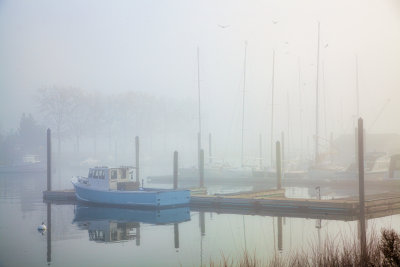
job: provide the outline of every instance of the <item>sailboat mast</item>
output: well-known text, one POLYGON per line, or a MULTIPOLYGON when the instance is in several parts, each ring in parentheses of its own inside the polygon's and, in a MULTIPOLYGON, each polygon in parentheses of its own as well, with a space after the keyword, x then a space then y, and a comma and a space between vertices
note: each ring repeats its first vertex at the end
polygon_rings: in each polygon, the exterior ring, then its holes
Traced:
POLYGON ((247 41, 245 41, 244 60, 243 80, 243 87, 242 106, 242 131, 241 150, 241 165, 243 168, 244 164, 244 127, 245 109, 245 96, 246 78, 246 69, 247 45, 247 41))
MULTIPOLYGON (((304 154, 304 148, 303 144, 304 140, 303 133, 303 115, 302 100, 301 93, 302 95, 301 88, 301 65, 300 58, 298 58, 298 81, 299 99, 299 104, 300 108, 299 112, 300 118, 300 123, 300 145, 301 149, 300 150, 302 155, 304 154)), ((303 157, 303 156, 301 156, 301 160, 303 157)))
POLYGON ((317 66, 316 75, 316 122, 315 145, 315 163, 318 163, 319 153, 318 148, 319 128, 319 81, 319 64, 320 44, 320 22, 318 22, 318 38, 317 43, 317 61, 316 68, 317 66))
POLYGON ((275 59, 275 50, 273 50, 272 69, 272 78, 271 97, 271 127, 270 145, 270 152, 271 168, 273 165, 273 136, 274 130, 273 132, 274 120, 274 85, 275 59))
POLYGON ((200 152, 202 147, 201 144, 201 100, 200 81, 200 73, 199 54, 199 47, 197 47, 197 74, 198 78, 197 82, 198 88, 198 118, 199 116, 198 125, 199 128, 198 133, 198 165, 200 171, 200 152))
POLYGON ((356 90, 357 106, 357 119, 360 118, 359 109, 359 88, 358 71, 358 57, 357 54, 355 59, 356 61, 356 90))

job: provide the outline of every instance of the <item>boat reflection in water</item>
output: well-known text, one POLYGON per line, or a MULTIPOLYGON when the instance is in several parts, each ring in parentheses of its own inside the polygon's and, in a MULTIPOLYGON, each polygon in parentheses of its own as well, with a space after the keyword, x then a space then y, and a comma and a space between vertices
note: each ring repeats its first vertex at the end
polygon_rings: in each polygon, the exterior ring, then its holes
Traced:
POLYGON ((140 246, 140 223, 160 225, 168 224, 176 224, 190 220, 190 211, 189 207, 182 207, 167 209, 137 209, 119 208, 96 206, 89 206, 77 205, 75 212, 75 217, 73 223, 77 224, 80 229, 84 230, 88 230, 90 241, 101 242, 118 242, 132 240, 136 240, 136 245, 140 246))

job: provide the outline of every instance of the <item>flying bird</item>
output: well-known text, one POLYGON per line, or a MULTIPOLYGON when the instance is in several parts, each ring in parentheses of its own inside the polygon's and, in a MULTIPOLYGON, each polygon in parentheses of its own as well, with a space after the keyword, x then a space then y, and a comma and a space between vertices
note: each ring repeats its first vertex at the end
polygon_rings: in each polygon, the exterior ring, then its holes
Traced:
POLYGON ((231 25, 222 25, 218 24, 218 26, 224 29, 229 27, 231 25))

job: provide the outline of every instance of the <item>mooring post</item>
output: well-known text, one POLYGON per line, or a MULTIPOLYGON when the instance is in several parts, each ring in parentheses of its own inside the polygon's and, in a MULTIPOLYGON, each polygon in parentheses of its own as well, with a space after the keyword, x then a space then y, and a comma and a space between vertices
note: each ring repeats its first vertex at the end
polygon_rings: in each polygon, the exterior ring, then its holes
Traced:
POLYGON ((281 132, 281 161, 282 177, 284 178, 285 162, 285 143, 284 132, 281 132))
POLYGON ((282 170, 281 159, 281 152, 280 143, 278 140, 276 143, 276 166, 277 184, 277 189, 281 189, 282 170))
POLYGON ((262 172, 262 134, 259 134, 259 167, 262 172))
POLYGON ((139 176, 140 178, 139 174, 140 176, 139 168, 139 138, 137 135, 135 138, 135 156, 136 164, 135 162, 136 174, 136 181, 138 184, 140 179, 139 176))
POLYGON ((359 166, 359 148, 358 144, 359 136, 358 137, 359 133, 357 126, 356 128, 355 126, 354 134, 355 132, 354 136, 355 140, 355 148, 354 152, 355 158, 355 162, 356 166, 359 166))
POLYGON ((212 137, 210 132, 209 134, 209 162, 211 165, 212 161, 212 137))
POLYGON ((176 151, 174 151, 173 162, 173 189, 177 189, 178 187, 178 152, 176 151))
POLYGON ((178 223, 174 223, 174 241, 175 249, 178 249, 179 247, 179 227, 178 223))
POLYGON ((51 191, 52 190, 51 185, 51 130, 49 129, 47 129, 47 191, 51 191))
POLYGON ((198 141, 197 139, 198 143, 198 154, 197 152, 198 156, 198 168, 200 171, 200 165, 201 165, 200 161, 202 160, 200 160, 201 154, 200 156, 201 152, 200 153, 201 149, 201 135, 199 131, 197 137, 198 141))
POLYGON ((204 151, 202 148, 200 151, 200 167, 199 171, 200 177, 200 187, 204 187, 204 151))
POLYGON ((366 248, 366 238, 365 215, 365 202, 364 179, 364 143, 363 138, 364 140, 363 133, 364 135, 363 126, 363 119, 359 117, 358 122, 358 161, 359 183, 359 195, 360 217, 360 235, 361 259, 364 264, 365 262, 367 253, 366 248))

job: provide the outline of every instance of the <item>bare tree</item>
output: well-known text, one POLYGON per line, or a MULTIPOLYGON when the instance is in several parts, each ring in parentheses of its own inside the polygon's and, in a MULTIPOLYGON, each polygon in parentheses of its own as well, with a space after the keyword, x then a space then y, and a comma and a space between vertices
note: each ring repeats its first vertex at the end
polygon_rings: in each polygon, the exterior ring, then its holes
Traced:
POLYGON ((68 129, 68 125, 69 117, 75 110, 78 104, 78 100, 82 95, 82 90, 78 88, 70 87, 62 87, 55 86, 51 87, 43 88, 38 89, 36 96, 40 111, 42 112, 49 126, 55 129, 55 132, 58 143, 58 152, 60 155, 61 149, 61 143, 62 137, 68 129))

